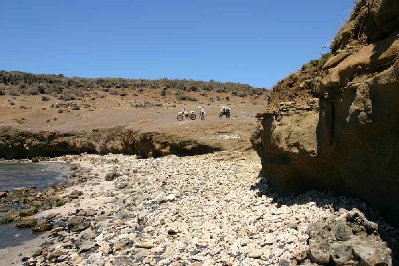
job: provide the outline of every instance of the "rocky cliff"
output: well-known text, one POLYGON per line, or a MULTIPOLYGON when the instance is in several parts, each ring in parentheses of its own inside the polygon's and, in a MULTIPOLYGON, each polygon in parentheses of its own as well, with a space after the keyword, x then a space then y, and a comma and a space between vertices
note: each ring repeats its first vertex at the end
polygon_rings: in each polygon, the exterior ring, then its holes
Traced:
POLYGON ((142 132, 120 127, 105 129, 101 129, 84 132, 52 132, 48 131, 34 132, 19 130, 8 127, 0 128, 0 158, 7 159, 12 159, 31 158, 39 156, 46 156, 50 157, 68 154, 92 153, 101 154, 113 153, 134 154, 144 158, 151 157, 156 157, 174 154, 179 156, 194 155, 208 153, 220 150, 218 147, 205 144, 189 139, 183 139, 177 136, 154 132, 142 132))
POLYGON ((399 2, 394 0, 364 0, 358 2, 349 20, 338 33, 332 44, 331 54, 303 67, 303 69, 279 83, 274 89, 271 99, 292 100, 275 105, 258 115, 259 125, 253 133, 251 141, 262 160, 262 173, 269 178, 277 189, 285 193, 293 193, 313 189, 328 190, 358 196, 379 210, 395 224, 399 225, 399 214, 397 210, 399 181, 399 2))

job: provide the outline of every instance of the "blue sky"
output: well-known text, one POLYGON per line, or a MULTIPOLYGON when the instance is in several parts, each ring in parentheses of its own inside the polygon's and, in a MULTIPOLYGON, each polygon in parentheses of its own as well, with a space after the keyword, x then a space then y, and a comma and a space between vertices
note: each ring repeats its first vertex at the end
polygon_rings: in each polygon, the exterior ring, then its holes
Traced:
POLYGON ((35 73, 47 73, 86 77, 169 78, 228 81, 245 83, 255 86, 269 88, 281 79, 308 61, 319 57, 321 53, 327 52, 330 42, 337 31, 348 17, 353 6, 353 0, 301 0, 169 0, 0 0, 0 69, 25 71, 35 73))

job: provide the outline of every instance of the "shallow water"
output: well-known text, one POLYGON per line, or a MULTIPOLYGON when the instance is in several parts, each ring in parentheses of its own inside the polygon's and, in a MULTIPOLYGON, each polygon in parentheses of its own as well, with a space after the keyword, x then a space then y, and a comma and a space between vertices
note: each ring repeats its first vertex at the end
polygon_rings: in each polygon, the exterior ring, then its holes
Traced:
POLYGON ((0 191, 11 190, 22 188, 27 188, 31 187, 44 188, 50 185, 53 185, 61 181, 64 176, 69 173, 70 167, 68 164, 58 163, 16 163, 0 162, 0 191))
MULTIPOLYGON (((47 163, 18 163, 0 162, 0 191, 14 190, 14 189, 34 187, 38 188, 42 188, 59 183, 66 175, 70 173, 70 165, 61 163, 45 162, 47 163)), ((26 241, 33 239, 39 235, 31 232, 31 229, 19 229, 13 224, 7 224, 5 225, 0 225, 0 249, 19 245, 26 241)), ((15 206, 16 209, 22 206, 15 206)))
POLYGON ((16 227, 15 224, 6 224, 4 225, 0 225, 0 249, 19 245, 26 241, 31 240, 35 238, 41 234, 38 233, 33 233, 30 228, 25 228, 21 229, 16 227))

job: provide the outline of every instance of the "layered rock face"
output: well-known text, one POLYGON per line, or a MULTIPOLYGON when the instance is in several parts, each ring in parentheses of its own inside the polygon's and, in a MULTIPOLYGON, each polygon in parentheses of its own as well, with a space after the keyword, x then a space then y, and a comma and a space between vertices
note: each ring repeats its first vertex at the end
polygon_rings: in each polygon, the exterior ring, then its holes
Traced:
POLYGON ((299 192, 311 189, 332 190, 336 192, 358 196, 380 210, 395 224, 399 224, 399 214, 397 210, 399 198, 399 133, 399 1, 360 1, 356 7, 349 22, 339 32, 332 45, 332 54, 325 63, 320 71, 315 72, 312 78, 312 90, 318 92, 319 98, 302 101, 281 103, 280 107, 268 110, 259 116, 259 127, 253 132, 252 141, 253 145, 262 159, 262 171, 272 182, 278 190, 287 193, 299 192))
POLYGON ((67 154, 94 153, 103 154, 112 153, 135 154, 145 158, 150 157, 156 157, 174 154, 180 156, 203 154, 220 150, 218 147, 205 144, 189 139, 182 139, 176 136, 157 132, 141 132, 126 128, 119 127, 104 129, 100 129, 87 132, 51 132, 47 131, 37 132, 33 132, 14 129, 7 127, 0 128, 0 158, 7 159, 14 159, 31 158, 39 156, 59 156, 67 154))

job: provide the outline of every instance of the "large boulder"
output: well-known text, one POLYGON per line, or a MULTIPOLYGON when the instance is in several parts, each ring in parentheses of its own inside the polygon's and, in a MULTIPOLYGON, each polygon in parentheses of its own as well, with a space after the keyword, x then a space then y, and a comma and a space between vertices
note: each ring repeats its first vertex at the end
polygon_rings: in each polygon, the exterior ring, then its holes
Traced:
POLYGON ((326 220, 319 221, 310 225, 308 229, 310 249, 309 250, 309 257, 311 261, 320 265, 326 264, 331 265, 379 265, 392 266, 392 251, 381 238, 378 232, 378 226, 377 224, 367 220, 365 216, 357 209, 353 209, 352 211, 344 213, 338 216, 334 214, 326 220))

